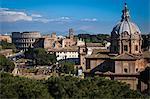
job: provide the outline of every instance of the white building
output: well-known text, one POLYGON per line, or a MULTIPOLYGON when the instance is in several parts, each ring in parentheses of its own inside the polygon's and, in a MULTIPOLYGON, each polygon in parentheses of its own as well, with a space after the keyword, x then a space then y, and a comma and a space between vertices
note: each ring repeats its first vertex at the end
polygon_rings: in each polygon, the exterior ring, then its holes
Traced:
POLYGON ((57 61, 69 59, 73 59, 71 60, 76 59, 78 59, 79 58, 78 49, 79 48, 61 48, 57 49, 49 49, 48 51, 52 53, 56 53, 55 54, 57 58, 57 61))

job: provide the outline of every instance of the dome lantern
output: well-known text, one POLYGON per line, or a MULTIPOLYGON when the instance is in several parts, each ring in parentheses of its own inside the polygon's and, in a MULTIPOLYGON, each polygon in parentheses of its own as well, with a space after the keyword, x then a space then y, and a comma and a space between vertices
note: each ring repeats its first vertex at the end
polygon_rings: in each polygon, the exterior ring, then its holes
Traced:
POLYGON ((122 11, 123 15, 122 13, 122 20, 121 21, 125 20, 128 21, 129 21, 130 16, 128 6, 127 8, 127 3, 125 3, 124 9, 122 11))

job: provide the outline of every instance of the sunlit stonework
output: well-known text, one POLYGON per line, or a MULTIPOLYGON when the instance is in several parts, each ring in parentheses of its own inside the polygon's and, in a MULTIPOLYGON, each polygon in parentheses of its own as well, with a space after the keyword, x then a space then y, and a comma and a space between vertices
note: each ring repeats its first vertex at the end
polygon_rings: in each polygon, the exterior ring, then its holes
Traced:
POLYGON ((142 53, 141 49, 142 41, 141 32, 137 25, 135 23, 131 22, 130 15, 129 16, 129 11, 126 4, 125 5, 123 12, 122 10, 123 15, 122 13, 122 18, 120 22, 114 27, 112 32, 111 35, 111 53, 121 54, 127 52, 131 54, 140 54, 142 53))

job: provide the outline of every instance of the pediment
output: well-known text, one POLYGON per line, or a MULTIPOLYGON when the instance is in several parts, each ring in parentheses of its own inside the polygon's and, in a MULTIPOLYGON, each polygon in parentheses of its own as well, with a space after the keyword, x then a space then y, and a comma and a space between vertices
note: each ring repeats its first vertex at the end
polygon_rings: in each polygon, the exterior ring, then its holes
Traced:
POLYGON ((124 53, 115 57, 114 58, 114 59, 123 60, 134 60, 139 59, 137 57, 131 54, 127 53, 124 53))

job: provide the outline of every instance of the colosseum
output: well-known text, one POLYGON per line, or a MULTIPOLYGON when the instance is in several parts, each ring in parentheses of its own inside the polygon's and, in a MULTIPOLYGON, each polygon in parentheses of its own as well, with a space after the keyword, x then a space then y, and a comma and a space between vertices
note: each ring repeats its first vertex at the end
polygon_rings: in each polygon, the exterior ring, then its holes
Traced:
POLYGON ((27 51, 29 46, 32 47, 32 45, 35 41, 37 39, 41 37, 40 32, 37 32, 33 31, 31 32, 21 32, 23 33, 19 32, 12 32, 12 43, 14 43, 15 44, 17 49, 25 51, 26 49, 27 51))

